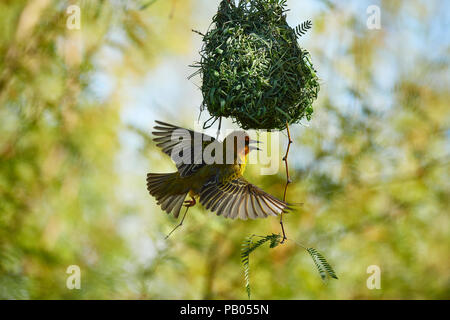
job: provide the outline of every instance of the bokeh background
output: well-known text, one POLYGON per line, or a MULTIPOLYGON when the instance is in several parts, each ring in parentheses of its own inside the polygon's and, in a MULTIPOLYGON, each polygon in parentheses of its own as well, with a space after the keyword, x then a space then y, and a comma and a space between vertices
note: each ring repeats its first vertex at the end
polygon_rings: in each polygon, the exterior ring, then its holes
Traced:
MULTIPOLYGON (((198 208, 191 210, 184 226, 165 242, 164 237, 178 222, 161 211, 145 189, 145 173, 174 171, 174 166, 151 141, 151 131, 155 118, 192 128, 199 117, 201 78, 186 79, 194 70, 188 66, 199 59, 201 38, 190 29, 206 32, 219 0, 93 1, 1 0, 0 11, 0 299, 247 299, 240 260, 241 243, 249 233, 262 235, 280 232, 276 217, 258 221, 230 221, 198 208), (81 8, 81 30, 68 30, 66 8, 73 3, 81 8), (77 264, 81 270, 81 290, 68 290, 66 268, 77 264)), ((340 278, 323 284, 308 254, 292 241, 273 249, 264 246, 253 253, 250 260, 253 299, 450 299, 449 212, 450 109, 449 104, 450 2, 445 0, 349 1, 289 0, 288 22, 294 26, 310 18, 314 29, 301 39, 301 45, 310 51, 322 85, 312 120, 292 127, 294 142, 289 160, 293 181, 287 198, 305 205, 284 218, 289 238, 322 251, 340 278), (381 8, 381 30, 367 29, 367 6, 374 4, 381 8), (366 285, 370 264, 381 268, 381 290, 369 290, 366 285)), ((245 177, 281 198, 286 177, 280 158, 280 169, 277 175, 260 176, 257 164, 250 167, 245 177)), ((280 149, 288 142, 283 132, 280 149)), ((200 121, 207 120, 208 114, 201 114, 200 121)), ((233 128, 228 120, 223 126, 233 128)))

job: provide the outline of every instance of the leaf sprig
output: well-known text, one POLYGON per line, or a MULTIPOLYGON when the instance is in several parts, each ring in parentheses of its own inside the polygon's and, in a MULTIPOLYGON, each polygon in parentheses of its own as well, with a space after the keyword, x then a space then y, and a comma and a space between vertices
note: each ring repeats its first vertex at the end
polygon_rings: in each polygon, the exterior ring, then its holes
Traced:
POLYGON ((329 278, 332 277, 330 278, 338 279, 333 269, 321 253, 319 253, 316 249, 312 248, 308 248, 306 249, 312 258, 314 262, 323 281, 325 281, 329 278))
MULTIPOLYGON (((270 242, 270 248, 275 248, 280 244, 282 236, 278 234, 272 234, 265 236, 259 236, 262 238, 254 243, 253 238, 257 235, 251 235, 246 238, 242 243, 241 256, 241 261, 244 273, 245 285, 247 293, 249 300, 251 297, 250 274, 250 254, 258 248, 267 242, 270 242)), ((326 282, 329 278, 338 279, 334 270, 328 262, 323 255, 314 248, 310 247, 309 248, 301 246, 303 248, 309 253, 317 269, 322 280, 326 282)))
POLYGON ((298 37, 302 37, 304 35, 308 32, 308 30, 312 28, 312 22, 309 20, 308 20, 295 27, 295 33, 298 37))
POLYGON ((256 235, 252 235, 246 238, 242 244, 241 262, 243 266, 246 285, 246 289, 249 300, 251 298, 250 277, 249 275, 250 269, 249 261, 250 253, 270 240, 270 248, 274 248, 279 245, 281 240, 281 236, 277 234, 273 234, 264 237, 256 242, 253 242, 253 238, 256 235))

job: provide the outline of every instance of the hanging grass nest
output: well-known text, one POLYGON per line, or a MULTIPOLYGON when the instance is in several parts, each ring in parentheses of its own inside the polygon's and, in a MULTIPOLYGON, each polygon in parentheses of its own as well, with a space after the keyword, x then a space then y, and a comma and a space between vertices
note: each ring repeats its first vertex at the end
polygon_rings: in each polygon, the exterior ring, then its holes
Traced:
POLYGON ((288 124, 297 123, 305 117, 309 120, 313 112, 312 104, 317 97, 319 90, 319 82, 308 52, 300 47, 297 41, 311 26, 311 22, 307 21, 292 29, 286 21, 286 0, 222 0, 217 13, 213 20, 212 28, 203 36, 204 45, 201 51, 201 61, 195 65, 198 69, 193 75, 201 74, 203 83, 201 88, 203 95, 202 111, 207 108, 213 119, 230 116, 242 129, 255 129, 284 130, 288 124))

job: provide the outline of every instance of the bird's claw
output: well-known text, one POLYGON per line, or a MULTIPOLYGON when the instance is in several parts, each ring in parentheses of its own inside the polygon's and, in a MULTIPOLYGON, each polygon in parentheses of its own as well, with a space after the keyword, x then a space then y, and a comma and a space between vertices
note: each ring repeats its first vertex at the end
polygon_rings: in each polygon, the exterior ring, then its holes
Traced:
POLYGON ((184 206, 187 207, 192 207, 196 205, 196 201, 193 197, 191 200, 188 200, 184 201, 184 206))

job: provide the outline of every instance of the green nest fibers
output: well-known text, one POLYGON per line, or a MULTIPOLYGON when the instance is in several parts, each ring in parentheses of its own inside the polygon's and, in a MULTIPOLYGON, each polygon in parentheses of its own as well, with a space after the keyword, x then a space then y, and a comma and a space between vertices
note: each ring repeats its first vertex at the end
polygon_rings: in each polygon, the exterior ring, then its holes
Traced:
POLYGON ((194 66, 200 68, 194 74, 201 74, 203 99, 201 110, 207 109, 213 118, 230 117, 244 129, 257 129, 280 130, 285 129, 287 124, 298 123, 304 116, 309 120, 313 112, 312 104, 317 97, 319 90, 319 83, 308 52, 300 47, 297 41, 312 25, 309 21, 293 29, 286 22, 286 0, 222 0, 218 12, 213 20, 212 28, 203 37, 204 44, 202 49, 200 62, 194 66))

